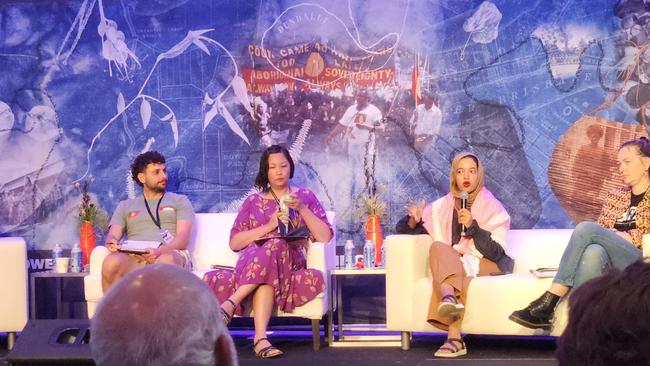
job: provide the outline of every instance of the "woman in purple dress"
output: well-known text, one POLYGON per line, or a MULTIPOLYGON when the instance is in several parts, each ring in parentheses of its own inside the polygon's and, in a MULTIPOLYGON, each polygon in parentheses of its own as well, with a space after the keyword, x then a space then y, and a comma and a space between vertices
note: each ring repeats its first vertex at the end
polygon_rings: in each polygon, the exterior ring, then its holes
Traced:
POLYGON ((259 357, 270 358, 282 355, 282 351, 272 346, 265 334, 272 310, 276 306, 287 313, 313 299, 325 289, 323 274, 316 269, 307 269, 304 246, 277 238, 271 238, 257 245, 255 239, 278 236, 278 223, 288 223, 288 230, 304 227, 308 228, 310 240, 326 243, 332 238, 332 230, 325 212, 313 192, 289 185, 289 179, 293 177, 294 165, 289 153, 284 147, 275 145, 266 149, 261 157, 259 171, 254 184, 263 191, 253 194, 244 201, 233 226, 230 237, 230 248, 240 254, 234 270, 216 270, 206 273, 204 279, 213 290, 221 303, 224 322, 229 323, 232 315, 244 313, 245 299, 251 296, 255 327, 254 350, 259 357), (279 210, 283 203, 289 210, 279 210))

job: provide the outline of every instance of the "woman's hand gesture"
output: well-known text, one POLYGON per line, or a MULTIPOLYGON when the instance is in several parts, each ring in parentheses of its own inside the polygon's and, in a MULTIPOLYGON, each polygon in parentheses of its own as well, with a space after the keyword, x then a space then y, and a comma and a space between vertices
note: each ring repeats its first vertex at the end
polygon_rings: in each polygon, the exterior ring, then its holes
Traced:
POLYGON ((426 200, 422 199, 417 204, 414 202, 409 202, 409 203, 406 207, 408 214, 413 220, 415 223, 419 223, 422 218, 425 205, 425 201, 426 200))
POLYGON ((303 207, 303 205, 298 196, 294 195, 295 194, 290 194, 283 200, 287 207, 288 207, 300 213, 300 211, 303 207))
POLYGON ((281 211, 277 211, 270 216, 269 220, 266 225, 268 226, 268 232, 270 232, 274 230, 278 227, 278 219, 279 221, 281 215, 285 215, 281 211))

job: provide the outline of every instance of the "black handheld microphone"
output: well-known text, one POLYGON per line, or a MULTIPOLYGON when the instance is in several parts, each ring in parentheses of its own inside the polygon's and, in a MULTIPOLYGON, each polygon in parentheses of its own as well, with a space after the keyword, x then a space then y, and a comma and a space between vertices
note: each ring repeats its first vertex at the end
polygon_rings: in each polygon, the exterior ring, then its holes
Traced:
MULTIPOLYGON (((461 209, 466 209, 467 207, 467 200, 469 195, 466 191, 462 191, 460 194, 460 198, 461 202, 460 205, 461 209)), ((465 236, 465 233, 466 229, 465 225, 461 224, 461 236, 465 236)))

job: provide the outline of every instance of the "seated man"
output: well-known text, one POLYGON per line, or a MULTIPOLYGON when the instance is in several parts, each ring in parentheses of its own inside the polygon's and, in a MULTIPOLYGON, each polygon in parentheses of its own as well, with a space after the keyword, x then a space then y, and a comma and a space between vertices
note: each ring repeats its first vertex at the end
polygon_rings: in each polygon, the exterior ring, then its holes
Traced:
POLYGON ((221 315, 219 305, 209 288, 195 275, 176 266, 165 264, 154 264, 131 273, 118 283, 103 297, 91 322, 91 352, 97 366, 126 365, 154 365, 158 366, 173 365, 218 365, 225 366, 238 364, 236 352, 231 338, 226 327, 221 320, 221 315))
POLYGON ((104 294, 112 284, 130 272, 147 264, 156 263, 175 264, 191 270, 191 260, 187 249, 194 221, 194 212, 187 196, 166 192, 167 176, 164 157, 156 151, 148 151, 136 157, 131 166, 132 179, 143 188, 143 195, 120 202, 112 216, 105 245, 112 253, 105 258, 102 268, 102 287, 104 294), (149 249, 148 254, 140 255, 127 254, 119 251, 120 247, 119 242, 125 232, 129 240, 161 242, 160 247, 149 249))

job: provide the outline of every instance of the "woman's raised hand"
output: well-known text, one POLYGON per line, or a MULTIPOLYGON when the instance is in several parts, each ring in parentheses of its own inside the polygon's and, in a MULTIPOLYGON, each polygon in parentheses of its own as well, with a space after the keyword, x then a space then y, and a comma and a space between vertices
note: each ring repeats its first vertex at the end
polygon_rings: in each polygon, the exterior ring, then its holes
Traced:
POLYGON ((409 202, 406 207, 408 214, 413 220, 415 223, 419 223, 422 218, 423 213, 425 205, 425 201, 426 200, 422 199, 417 204, 414 202, 409 202))

